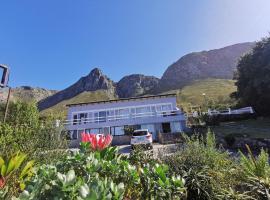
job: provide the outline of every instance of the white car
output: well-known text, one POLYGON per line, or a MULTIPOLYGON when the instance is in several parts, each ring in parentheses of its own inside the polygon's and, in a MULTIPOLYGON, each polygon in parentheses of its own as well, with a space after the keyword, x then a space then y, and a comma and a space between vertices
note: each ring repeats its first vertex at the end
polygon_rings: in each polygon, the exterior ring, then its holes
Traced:
POLYGON ((139 129, 141 130, 136 130, 134 131, 132 136, 131 139, 131 146, 133 150, 134 146, 138 146, 137 145, 145 147, 148 149, 152 149, 153 147, 152 142, 153 144, 153 140, 152 135, 147 129, 139 129))

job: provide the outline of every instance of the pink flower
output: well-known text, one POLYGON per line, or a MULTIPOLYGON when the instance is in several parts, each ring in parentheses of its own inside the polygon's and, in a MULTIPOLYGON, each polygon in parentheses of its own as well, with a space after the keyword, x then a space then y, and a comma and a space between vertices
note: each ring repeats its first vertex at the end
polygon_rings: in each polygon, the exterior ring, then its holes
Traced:
POLYGON ((97 134, 91 134, 83 133, 81 134, 82 140, 82 142, 89 142, 91 145, 91 149, 96 150, 102 150, 109 146, 110 145, 112 141, 112 137, 111 135, 97 134))
POLYGON ((4 177, 0 176, 0 189, 4 188, 4 187, 6 183, 6 181, 4 177))

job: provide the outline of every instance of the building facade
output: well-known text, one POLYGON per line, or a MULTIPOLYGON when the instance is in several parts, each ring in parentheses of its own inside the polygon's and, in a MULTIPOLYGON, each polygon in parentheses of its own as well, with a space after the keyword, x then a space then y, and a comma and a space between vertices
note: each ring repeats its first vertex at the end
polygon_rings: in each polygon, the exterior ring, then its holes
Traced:
POLYGON ((127 134, 128 130, 133 129, 147 129, 152 133, 154 141, 158 140, 157 133, 173 133, 182 132, 186 127, 186 119, 184 113, 177 107, 175 94, 169 94, 165 95, 149 96, 114 100, 93 102, 86 103, 72 104, 68 104, 68 119, 65 123, 65 127, 69 132, 71 140, 80 140, 81 132, 99 134, 99 133, 106 134, 110 134, 116 137, 118 136, 123 136, 127 134))

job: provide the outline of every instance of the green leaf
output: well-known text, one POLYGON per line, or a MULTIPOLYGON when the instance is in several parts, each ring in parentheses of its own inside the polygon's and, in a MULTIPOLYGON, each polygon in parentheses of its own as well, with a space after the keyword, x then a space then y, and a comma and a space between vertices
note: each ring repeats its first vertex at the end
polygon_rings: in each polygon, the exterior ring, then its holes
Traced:
POLYGON ((36 161, 32 160, 28 162, 27 163, 23 169, 20 175, 20 179, 23 179, 26 175, 30 175, 28 174, 30 173, 35 162, 36 161))
POLYGON ((82 198, 86 198, 88 195, 90 191, 89 187, 85 184, 84 185, 80 187, 79 191, 80 195, 82 198))
POLYGON ((6 172, 7 176, 9 174, 14 170, 15 166, 15 162, 14 158, 11 158, 8 164, 8 166, 6 172))
POLYGON ((25 159, 27 156, 26 154, 20 153, 16 156, 15 163, 14 171, 15 170, 16 170, 20 167, 22 163, 25 159))
POLYGON ((66 180, 67 184, 71 184, 74 183, 76 176, 75 175, 75 171, 74 170, 70 170, 67 174, 66 176, 66 180))
POLYGON ((5 177, 7 168, 6 165, 2 165, 1 172, 1 176, 5 177))

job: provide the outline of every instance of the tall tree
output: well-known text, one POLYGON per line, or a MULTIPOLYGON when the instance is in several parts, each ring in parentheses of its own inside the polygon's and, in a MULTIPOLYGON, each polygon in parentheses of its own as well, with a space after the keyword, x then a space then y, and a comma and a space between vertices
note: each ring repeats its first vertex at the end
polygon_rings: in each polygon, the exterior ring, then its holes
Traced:
POLYGON ((237 91, 234 95, 239 101, 241 105, 249 106, 253 106, 258 113, 262 115, 266 115, 270 116, 270 37, 267 37, 258 42, 251 52, 243 56, 240 60, 237 67, 236 79, 237 79, 236 85, 237 87, 237 91))

